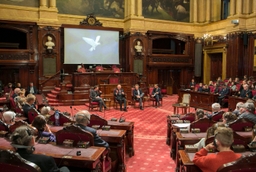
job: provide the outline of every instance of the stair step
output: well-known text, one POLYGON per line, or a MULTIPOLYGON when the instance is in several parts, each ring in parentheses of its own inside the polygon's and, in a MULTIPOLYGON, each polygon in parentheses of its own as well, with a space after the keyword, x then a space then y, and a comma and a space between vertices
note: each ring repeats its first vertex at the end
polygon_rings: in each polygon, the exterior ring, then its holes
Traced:
POLYGON ((59 102, 59 100, 58 99, 48 98, 47 97, 47 101, 50 102, 59 102))
POLYGON ((49 93, 48 92, 47 97, 52 98, 56 98, 57 96, 57 95, 49 93))
POLYGON ((57 91, 61 91, 61 88, 59 87, 55 87, 54 90, 57 91))
POLYGON ((61 92, 55 90, 51 90, 51 93, 55 95, 57 95, 61 92))

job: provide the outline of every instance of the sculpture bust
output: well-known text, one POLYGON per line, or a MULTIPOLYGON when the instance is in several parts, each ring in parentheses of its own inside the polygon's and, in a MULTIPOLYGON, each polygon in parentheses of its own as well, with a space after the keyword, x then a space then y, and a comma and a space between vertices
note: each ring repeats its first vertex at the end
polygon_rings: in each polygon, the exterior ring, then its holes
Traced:
POLYGON ((138 40, 136 46, 135 44, 135 49, 137 53, 141 53, 142 52, 142 48, 140 40, 139 42, 138 40))
POLYGON ((45 43, 45 47, 46 46, 48 50, 52 50, 55 45, 55 44, 56 43, 52 42, 52 38, 53 37, 49 36, 47 38, 48 41, 45 43))

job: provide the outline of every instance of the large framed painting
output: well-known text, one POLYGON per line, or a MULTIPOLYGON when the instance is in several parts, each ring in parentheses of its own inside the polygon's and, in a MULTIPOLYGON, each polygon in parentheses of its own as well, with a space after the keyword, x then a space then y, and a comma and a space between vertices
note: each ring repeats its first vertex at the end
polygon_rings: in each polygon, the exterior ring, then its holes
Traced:
POLYGON ((160 19, 167 20, 183 22, 189 22, 190 12, 190 0, 142 0, 142 8, 143 16, 146 18, 160 19))
POLYGON ((124 18, 124 0, 57 0, 57 7, 60 14, 64 14, 81 15, 85 16, 89 14, 92 14, 98 17, 120 18, 124 18))
POLYGON ((0 0, 0 4, 15 5, 20 6, 35 7, 39 7, 39 0, 0 0))

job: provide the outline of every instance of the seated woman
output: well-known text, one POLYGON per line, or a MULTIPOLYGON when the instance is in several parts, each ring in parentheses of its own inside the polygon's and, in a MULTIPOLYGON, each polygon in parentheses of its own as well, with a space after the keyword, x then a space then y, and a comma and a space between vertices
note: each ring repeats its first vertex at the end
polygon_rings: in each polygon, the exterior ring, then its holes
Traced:
POLYGON ((13 124, 14 124, 15 120, 15 118, 16 114, 12 111, 7 111, 3 113, 2 117, 2 121, 7 124, 8 127, 13 124))
POLYGON ((23 106, 22 109, 23 107, 24 116, 28 118, 28 112, 30 109, 35 108, 35 103, 34 105, 36 98, 33 94, 28 94, 26 98, 26 102, 23 106))
POLYGON ((50 116, 52 115, 50 115, 51 107, 49 106, 45 106, 41 108, 41 116, 42 114, 45 118, 47 122, 48 121, 50 116))
POLYGON ((225 112, 222 116, 222 122, 218 122, 218 124, 224 124, 225 126, 229 126, 230 123, 234 122, 237 118, 237 117, 234 113, 230 112, 225 112))
POLYGON ((204 109, 197 109, 195 113, 195 120, 198 120, 202 118, 206 118, 207 117, 203 110, 204 109))
POLYGON ((34 163, 39 166, 42 172, 52 172, 56 171, 65 172, 69 172, 69 168, 65 167, 58 168, 53 158, 49 156, 44 155, 34 154, 33 153, 35 149, 34 147, 35 143, 35 139, 33 135, 33 134, 29 128, 25 126, 21 126, 21 127, 16 128, 14 132, 12 134, 10 138, 11 140, 11 145, 15 148, 17 153, 23 158, 34 163))
POLYGON ((44 116, 42 115, 38 115, 38 117, 37 115, 31 125, 36 128, 38 132, 38 136, 39 138, 42 137, 48 137, 49 139, 49 141, 54 142, 56 142, 56 138, 52 133, 48 125, 47 124, 47 123, 44 116))
POLYGON ((233 152, 230 148, 234 140, 233 131, 231 128, 222 127, 218 127, 215 132, 214 131, 215 137, 214 142, 209 144, 196 153, 193 160, 194 164, 198 166, 202 171, 207 172, 216 172, 219 167, 224 164, 234 161, 242 156, 240 155, 242 154, 237 154, 233 152), (216 149, 220 152, 216 153, 208 154, 208 152, 213 149, 216 149))

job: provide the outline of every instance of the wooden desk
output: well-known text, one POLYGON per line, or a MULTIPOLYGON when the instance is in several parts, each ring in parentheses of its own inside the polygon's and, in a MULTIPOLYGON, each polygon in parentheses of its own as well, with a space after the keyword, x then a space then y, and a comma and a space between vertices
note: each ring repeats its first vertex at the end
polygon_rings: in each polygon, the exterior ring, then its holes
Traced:
POLYGON ((130 157, 134 156, 135 152, 134 147, 134 122, 132 122, 126 121, 121 123, 117 121, 108 121, 108 125, 112 128, 110 129, 126 130, 126 151, 129 155, 130 157))
POLYGON ((179 120, 179 118, 177 117, 172 117, 168 115, 167 118, 167 135, 166 144, 169 145, 170 145, 170 141, 171 131, 172 125, 172 121, 179 120))
POLYGON ((48 105, 46 100, 44 96, 40 94, 36 94, 35 96, 36 98, 36 103, 38 107, 37 107, 39 110, 43 107, 48 105))
MULTIPOLYGON (((54 158, 57 165, 62 166, 64 165, 70 167, 78 167, 84 169, 84 168, 88 168, 92 170, 93 171, 105 171, 105 161, 104 154, 105 148, 103 147, 98 147, 92 146, 86 149, 82 148, 67 148, 56 146, 49 144, 36 144, 35 147, 35 154, 40 154, 50 156, 54 158), (81 151, 81 156, 77 156, 76 153, 77 151, 81 151)), ((14 150, 9 141, 8 141, 4 138, 0 138, 0 149, 5 150, 7 149, 14 150)))
POLYGON ((229 96, 228 99, 228 107, 229 111, 234 111, 236 108, 236 104, 239 102, 243 102, 244 104, 247 100, 248 99, 234 96, 229 96))
POLYGON ((178 97, 178 102, 181 103, 182 101, 183 94, 189 94, 191 95, 190 106, 191 107, 203 109, 210 111, 212 110, 212 107, 211 107, 213 103, 217 102, 218 98, 218 94, 213 94, 201 92, 190 91, 180 90, 178 91, 179 99, 178 97))
POLYGON ((126 130, 117 130, 111 129, 108 131, 103 130, 99 129, 101 130, 97 130, 98 135, 104 140, 109 143, 111 150, 117 150, 115 151, 117 154, 117 161, 118 167, 117 171, 121 172, 125 172, 126 171, 125 158, 125 138, 126 130))

